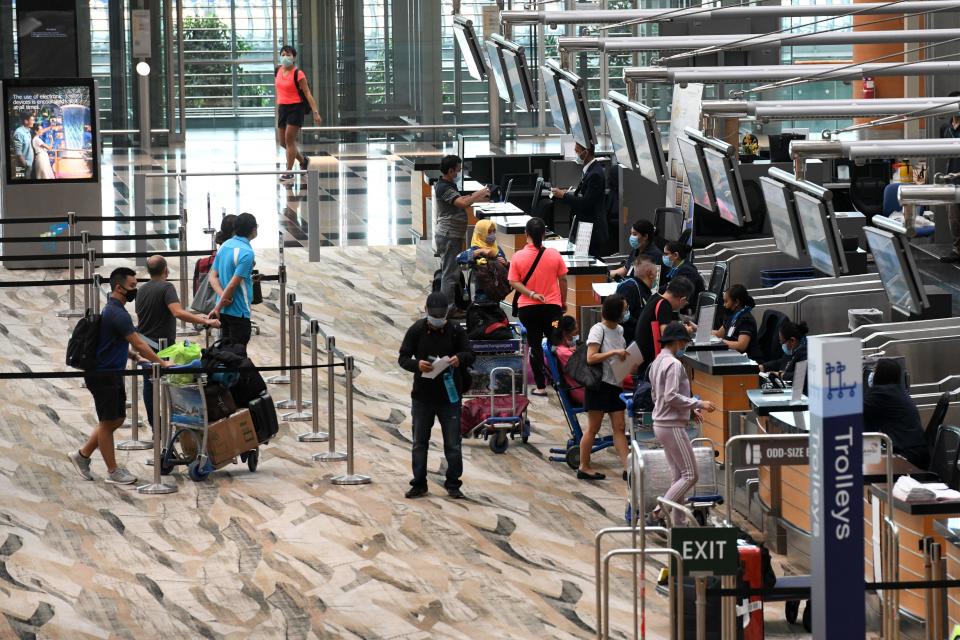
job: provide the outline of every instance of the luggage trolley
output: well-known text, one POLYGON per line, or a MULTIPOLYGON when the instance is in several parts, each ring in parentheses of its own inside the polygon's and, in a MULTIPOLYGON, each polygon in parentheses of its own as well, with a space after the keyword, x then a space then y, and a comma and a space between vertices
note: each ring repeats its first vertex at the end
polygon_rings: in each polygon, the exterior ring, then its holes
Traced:
MULTIPOLYGON (((229 460, 217 466, 213 465, 208 452, 209 429, 208 410, 205 389, 207 376, 203 374, 193 375, 193 383, 177 384, 169 381, 161 387, 161 396, 171 433, 169 440, 163 450, 161 460, 161 474, 170 475, 175 467, 181 465, 187 466, 189 478, 196 482, 206 479, 211 472, 237 460, 229 460)), ((259 448, 255 448, 241 455, 241 461, 245 461, 251 473, 257 470, 259 458, 259 448)), ((196 370, 200 361, 196 361, 183 367, 196 370)), ((174 371, 179 367, 172 367, 167 371, 174 371)))
POLYGON ((510 323, 514 337, 509 340, 485 341, 471 341, 471 347, 477 357, 471 369, 472 386, 465 395, 461 421, 461 433, 466 437, 483 438, 488 440, 491 451, 500 454, 507 450, 510 440, 520 435, 523 444, 528 441, 531 425, 526 413, 530 403, 527 394, 527 371, 529 355, 525 337, 525 330, 520 323, 510 323))

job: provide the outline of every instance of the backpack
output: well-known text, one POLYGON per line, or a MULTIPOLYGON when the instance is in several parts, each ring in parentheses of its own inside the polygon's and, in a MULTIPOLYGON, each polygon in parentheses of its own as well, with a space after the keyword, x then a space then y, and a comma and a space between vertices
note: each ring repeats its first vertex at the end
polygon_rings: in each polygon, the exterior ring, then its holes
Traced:
POLYGON ((95 369, 98 359, 98 349, 101 321, 101 315, 88 312, 78 320, 68 341, 65 362, 67 366, 85 371, 95 369))
POLYGON ((506 314, 500 307, 499 303, 489 303, 487 304, 471 304, 466 313, 466 322, 468 338, 472 340, 510 340, 513 336, 506 314))
MULTIPOLYGON (((466 285, 462 271, 459 274, 459 286, 455 293, 454 305, 459 309, 466 309, 468 305, 468 301, 465 299, 464 292, 466 285)), ((441 291, 442 285, 441 280, 442 270, 439 269, 435 271, 432 286, 432 291, 437 292, 441 291)))
POLYGON ((198 290, 205 276, 208 274, 212 267, 216 256, 216 251, 210 256, 208 256, 198 259, 196 263, 193 278, 193 295, 196 296, 198 290))
POLYGON ((478 287, 493 301, 498 302, 504 299, 512 289, 509 283, 507 267, 496 260, 487 259, 480 262, 475 262, 473 270, 478 287))

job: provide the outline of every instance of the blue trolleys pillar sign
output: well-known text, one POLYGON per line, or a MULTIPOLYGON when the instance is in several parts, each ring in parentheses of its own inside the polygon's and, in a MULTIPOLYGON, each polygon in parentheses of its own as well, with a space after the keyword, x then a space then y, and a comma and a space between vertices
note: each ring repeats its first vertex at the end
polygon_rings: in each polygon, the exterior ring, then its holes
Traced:
POLYGON ((860 376, 862 357, 861 340, 854 338, 811 338, 808 353, 809 402, 811 421, 809 448, 812 537, 811 562, 812 576, 813 637, 819 640, 845 640, 865 637, 864 593, 863 466, 863 394, 860 376))

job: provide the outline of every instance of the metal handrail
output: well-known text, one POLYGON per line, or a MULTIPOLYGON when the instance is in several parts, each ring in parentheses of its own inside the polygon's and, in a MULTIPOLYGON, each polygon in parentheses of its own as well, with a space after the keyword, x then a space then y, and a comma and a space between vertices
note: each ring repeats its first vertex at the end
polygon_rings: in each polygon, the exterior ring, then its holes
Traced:
MULTIPOLYGON (((639 556, 643 558, 647 555, 670 555, 676 560, 677 576, 683 576, 683 558, 679 552, 671 548, 655 548, 645 549, 619 549, 608 552, 603 559, 603 591, 604 595, 603 610, 603 622, 604 632, 602 638, 606 640, 609 636, 609 562, 614 557, 625 555, 639 556)), ((674 580, 674 588, 670 593, 670 598, 672 602, 671 611, 675 606, 677 615, 676 624, 679 632, 677 637, 682 637, 684 617, 683 612, 684 608, 682 586, 682 580, 674 580)))
MULTIPOLYGON (((394 125, 365 125, 305 126, 300 130, 307 133, 330 132, 364 132, 405 131, 463 129, 476 129, 489 128, 491 123, 480 123, 476 124, 464 123, 450 123, 448 124, 416 124, 394 125)), ((518 123, 502 123, 497 126, 503 128, 518 128, 518 123)))
POLYGON ((667 516, 665 520, 668 524, 668 528, 673 528, 672 522, 673 520, 673 510, 681 511, 687 519, 687 526, 694 528, 699 528, 699 525, 692 510, 686 506, 660 496, 657 501, 661 508, 666 506, 666 514, 667 516))

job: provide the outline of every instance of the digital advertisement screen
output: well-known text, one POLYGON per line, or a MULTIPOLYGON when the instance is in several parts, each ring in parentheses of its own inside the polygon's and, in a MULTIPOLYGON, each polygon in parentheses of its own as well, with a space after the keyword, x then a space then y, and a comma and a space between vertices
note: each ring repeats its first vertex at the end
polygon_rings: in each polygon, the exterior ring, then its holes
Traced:
POLYGON ((664 162, 662 158, 662 150, 659 136, 647 118, 631 109, 626 112, 627 123, 637 160, 637 167, 643 177, 655 183, 659 183, 663 178, 663 170, 664 162))
POLYGON ((566 112, 570 127, 570 134, 574 137, 575 141, 586 147, 591 145, 588 140, 585 126, 581 118, 581 113, 578 107, 577 94, 577 90, 575 86, 569 82, 561 80, 560 83, 561 92, 565 107, 566 112))
POLYGON ((741 196, 738 192, 734 191, 734 180, 732 180, 731 172, 728 168, 728 160, 725 155, 714 149, 705 147, 703 151, 713 190, 716 201, 716 211, 723 220, 742 227, 742 217, 738 206, 741 196))
POLYGON ((500 48, 493 42, 488 40, 485 44, 489 60, 490 67, 495 81, 498 93, 500 98, 509 102, 512 101, 511 91, 503 65, 500 53, 500 48))
POLYGON ((96 123, 94 118, 92 98, 94 86, 92 80, 79 79, 75 80, 18 80, 5 82, 3 91, 8 184, 39 183, 50 181, 73 182, 96 182, 98 178, 98 162, 96 144, 96 123))
POLYGON ((555 128, 564 133, 568 133, 562 100, 559 91, 556 78, 553 72, 546 67, 541 67, 543 75, 546 96, 552 123, 555 128))
POLYGON ((908 279, 907 268, 896 239, 893 235, 883 230, 868 227, 865 229, 869 247, 889 300, 892 306, 909 313, 922 313, 921 303, 913 293, 908 279))
POLYGON ((690 186, 692 198, 696 204, 711 211, 715 211, 715 207, 710 189, 702 172, 702 167, 696 143, 681 136, 677 141, 688 184, 690 186))
POLYGON ((761 176, 760 182, 770 221, 772 233, 778 249, 784 253, 795 259, 800 259, 802 254, 802 238, 798 236, 799 230, 796 226, 791 208, 789 189, 780 182, 761 176))
POLYGON ((625 167, 633 169, 633 159, 629 143, 624 130, 621 110, 617 104, 610 100, 602 100, 601 103, 605 116, 612 144, 618 163, 625 167))
POLYGON ((19 74, 20 78, 75 77, 79 75, 77 52, 77 4, 75 0, 30 0, 17 3, 17 41, 19 74))
POLYGON ((834 253, 831 247, 832 238, 828 236, 825 206, 819 199, 805 193, 797 191, 794 196, 798 216, 801 224, 812 266, 819 271, 828 275, 835 277, 839 275, 834 258, 834 253))

